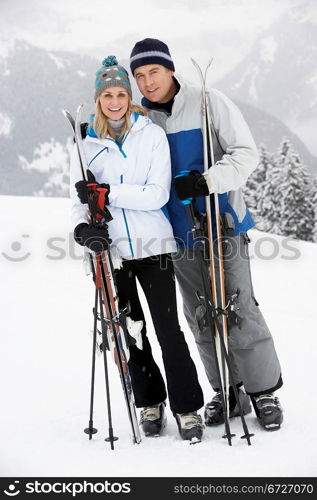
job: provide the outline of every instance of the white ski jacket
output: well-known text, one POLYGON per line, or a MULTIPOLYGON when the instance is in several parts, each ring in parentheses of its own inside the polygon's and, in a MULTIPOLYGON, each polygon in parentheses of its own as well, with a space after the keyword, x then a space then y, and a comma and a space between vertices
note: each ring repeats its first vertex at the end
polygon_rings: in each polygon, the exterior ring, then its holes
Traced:
MULTIPOLYGON (((152 123, 148 117, 134 113, 131 117, 133 125, 131 131, 126 134, 121 145, 111 138, 99 139, 90 125, 87 131, 87 136, 83 142, 89 168, 94 175, 97 183, 106 183, 110 185, 109 205, 107 207, 114 219, 108 223, 109 234, 121 257, 127 259, 137 259, 176 251, 176 244, 170 222, 162 209, 169 199, 171 182, 171 170, 169 146, 165 133, 162 128, 152 123)), ((83 222, 89 223, 88 205, 82 204, 78 198, 74 183, 82 179, 82 175, 76 146, 71 157, 70 182, 70 195, 73 201, 72 214, 72 220, 74 227, 83 222)))

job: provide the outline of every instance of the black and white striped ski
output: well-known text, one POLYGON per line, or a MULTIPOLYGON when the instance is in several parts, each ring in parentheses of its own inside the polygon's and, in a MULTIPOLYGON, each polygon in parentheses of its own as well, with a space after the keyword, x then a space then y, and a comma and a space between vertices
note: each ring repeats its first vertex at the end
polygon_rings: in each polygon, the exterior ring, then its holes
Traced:
MULTIPOLYGON (((233 434, 231 434, 229 422, 229 379, 233 380, 231 366, 228 354, 228 331, 225 290, 225 278, 223 260, 221 223, 218 194, 214 192, 214 212, 216 223, 216 234, 213 234, 212 221, 212 211, 210 194, 205 197, 206 207, 207 231, 209 246, 209 265, 206 264, 203 251, 198 253, 199 262, 202 278, 203 288, 201 298, 204 302, 209 319, 209 323, 213 328, 212 335, 214 351, 224 412, 225 428, 225 437, 231 446, 233 434), (215 262, 215 248, 216 244, 219 271, 217 277, 215 262)), ((203 150, 204 164, 204 173, 215 165, 212 137, 216 134, 211 116, 209 95, 206 84, 207 73, 212 62, 212 58, 208 63, 204 72, 195 60, 191 59, 199 75, 202 89, 201 111, 202 117, 203 150)), ((251 444, 250 438, 254 435, 249 433, 245 420, 236 386, 232 384, 234 393, 240 413, 244 432, 242 438, 246 439, 249 445, 251 444)), ((186 205, 189 218, 194 234, 198 238, 202 236, 200 228, 195 217, 195 211, 192 203, 186 205)))

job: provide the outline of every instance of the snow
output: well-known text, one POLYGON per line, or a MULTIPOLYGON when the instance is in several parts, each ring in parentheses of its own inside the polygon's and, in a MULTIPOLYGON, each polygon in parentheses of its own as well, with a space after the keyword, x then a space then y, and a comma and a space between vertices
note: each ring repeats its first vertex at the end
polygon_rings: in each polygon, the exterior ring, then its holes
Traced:
POLYGON ((54 54, 52 53, 48 53, 48 55, 56 65, 58 69, 64 69, 65 67, 65 63, 62 59, 58 57, 54 54))
POLYGON ((12 128, 12 119, 6 114, 2 112, 0 112, 0 137, 1 135, 5 136, 9 136, 12 128))
MULTIPOLYGON (((70 222, 70 200, 61 198, 12 197, 0 196, 1 244, 0 266, 1 270, 1 356, 0 369, 2 410, 1 415, 2 440, 0 466, 1 476, 138 476, 224 477, 255 476, 315 476, 317 470, 315 372, 317 338, 315 328, 314 304, 317 262, 317 246, 312 243, 295 241, 250 230, 253 279, 256 295, 266 319, 272 330, 283 369, 284 386, 278 393, 285 412, 285 420, 280 431, 269 433, 260 428, 253 413, 246 417, 250 432, 256 433, 249 448, 241 438, 242 430, 238 418, 230 422, 235 435, 231 449, 222 437, 224 427, 206 428, 202 443, 192 446, 180 439, 174 419, 168 409, 168 425, 163 436, 156 438, 143 438, 140 445, 132 445, 129 434, 129 426, 118 375, 112 359, 108 357, 111 382, 112 413, 114 432, 119 438, 113 452, 104 440, 107 434, 104 376, 102 358, 97 358, 94 424, 99 431, 90 442, 82 430, 88 425, 90 389, 92 311, 94 291, 91 279, 85 275, 81 264, 82 249, 73 244, 70 222)), ((203 368, 181 310, 181 299, 178 294, 180 321, 196 364, 206 403, 212 396, 203 368)), ((149 317, 148 309, 142 296, 149 329, 149 335, 157 363, 162 366, 159 349, 149 317)))
POLYGON ((260 55, 262 60, 267 63, 274 63, 275 56, 278 46, 276 41, 272 35, 270 35, 260 41, 260 55))
MULTIPOLYGON (((309 86, 311 86, 312 87, 314 92, 317 93, 317 71, 313 71, 311 75, 307 78, 305 83, 309 86)), ((317 104, 317 98, 316 96, 313 100, 312 98, 310 109, 313 111, 317 104)))
POLYGON ((248 89, 248 94, 251 101, 255 104, 258 102, 257 82, 260 73, 260 69, 258 65, 251 63, 241 77, 233 86, 233 90, 237 90, 243 86, 247 81, 248 89), (249 78, 249 83, 248 81, 249 78))
POLYGON ((67 164, 68 156, 71 145, 69 142, 66 146, 52 138, 50 140, 40 144, 34 149, 33 158, 32 162, 28 162, 22 155, 19 155, 19 159, 21 166, 25 169, 35 169, 41 172, 48 172, 52 169, 55 169, 63 165, 67 164))
POLYGON ((9 39, 2 37, 0 39, 0 59, 4 61, 5 60, 11 55, 15 47, 15 40, 13 39, 9 39))
POLYGON ((69 192, 69 157, 74 144, 72 138, 68 138, 66 145, 59 142, 52 138, 49 141, 43 142, 36 147, 33 152, 33 158, 30 163, 23 155, 18 155, 18 159, 20 164, 23 169, 28 170, 34 169, 42 173, 47 173, 47 180, 41 189, 35 193, 38 196, 43 196, 47 195, 52 196, 57 196, 67 195, 69 192))
POLYGON ((15 40, 11 39, 12 40, 9 40, 2 37, 0 39, 0 62, 1 72, 3 76, 8 76, 10 75, 10 71, 8 67, 8 61, 13 52, 15 48, 15 40))
POLYGON ((250 97, 251 101, 256 104, 258 102, 259 98, 257 90, 257 85, 258 77, 260 73, 260 69, 258 65, 256 65, 253 70, 253 72, 251 75, 248 92, 250 97))

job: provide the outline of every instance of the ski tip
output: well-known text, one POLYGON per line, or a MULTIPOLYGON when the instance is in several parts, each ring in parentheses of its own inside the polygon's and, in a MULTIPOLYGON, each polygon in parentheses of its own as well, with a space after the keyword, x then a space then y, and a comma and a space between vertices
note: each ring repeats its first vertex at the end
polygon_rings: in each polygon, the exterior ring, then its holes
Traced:
POLYGON ((192 63, 193 63, 195 67, 199 67, 198 63, 197 62, 194 58, 191 57, 190 59, 192 63))

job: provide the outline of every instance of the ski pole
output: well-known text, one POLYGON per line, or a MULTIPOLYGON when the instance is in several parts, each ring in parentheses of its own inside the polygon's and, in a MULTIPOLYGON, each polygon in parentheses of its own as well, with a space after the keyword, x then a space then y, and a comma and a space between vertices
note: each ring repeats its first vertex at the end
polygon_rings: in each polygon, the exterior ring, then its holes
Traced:
MULTIPOLYGON (((98 290, 100 310, 100 314, 102 337, 102 347, 104 362, 105 383, 106 389, 107 410, 108 416, 108 430, 109 434, 105 441, 110 442, 111 448, 113 451, 114 447, 114 442, 118 440, 118 437, 114 436, 113 432, 112 419, 111 409, 110 390, 109 377, 108 373, 107 352, 109 348, 107 337, 107 329, 104 315, 102 299, 102 295, 101 286, 98 286, 98 290)), ((96 257, 97 261, 97 274, 96 281, 100 281, 101 277, 100 260, 101 258, 99 253, 96 257)))
POLYGON ((98 290, 96 286, 95 292, 94 313, 93 341, 92 352, 92 360, 91 381, 90 404, 90 411, 89 424, 88 428, 84 428, 84 432, 89 435, 89 440, 92 440, 92 435, 97 433, 98 431, 93 425, 93 414, 94 398, 95 376, 95 368, 96 348, 97 326, 97 320, 98 298, 98 290))

